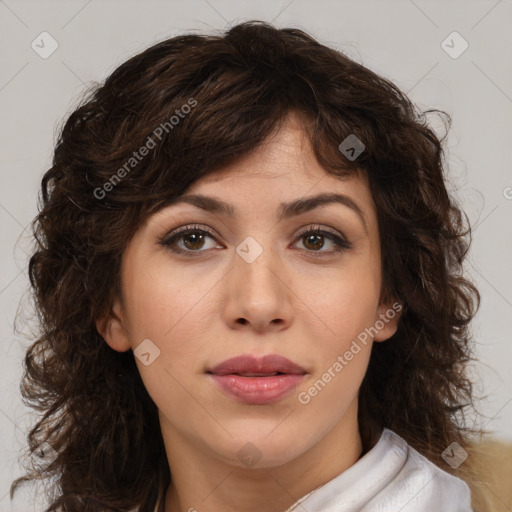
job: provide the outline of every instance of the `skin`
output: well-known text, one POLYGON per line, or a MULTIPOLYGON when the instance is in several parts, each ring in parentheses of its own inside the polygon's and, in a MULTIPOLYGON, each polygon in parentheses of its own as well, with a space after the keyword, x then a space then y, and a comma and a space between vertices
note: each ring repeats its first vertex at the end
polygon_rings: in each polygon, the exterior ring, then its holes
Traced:
POLYGON ((299 119, 291 114, 278 132, 242 160, 194 183, 186 192, 213 196, 235 205, 236 215, 212 214, 186 203, 166 207, 150 217, 131 239, 123 255, 121 273, 122 293, 107 316, 96 323, 108 345, 118 351, 134 350, 144 339, 150 339, 161 353, 148 367, 136 358, 142 381, 159 410, 160 422, 172 479, 165 497, 165 512, 189 511, 216 512, 228 510, 282 512, 301 497, 339 475, 357 461, 363 449, 357 420, 358 392, 368 364, 372 342, 383 342, 396 332, 397 317, 389 321, 317 395, 305 406, 296 399, 326 372, 365 328, 373 326, 393 305, 379 302, 382 282, 380 244, 376 212, 365 176, 361 173, 342 180, 326 173, 314 156, 299 119), (308 371, 302 383, 286 397, 271 405, 242 404, 223 394, 205 372, 207 368, 240 354, 282 354, 308 371), (362 210, 366 225, 350 207, 334 202, 279 222, 276 214, 280 203, 325 192, 347 194, 362 210), (216 238, 205 237, 203 245, 184 236, 174 244, 188 253, 179 255, 158 243, 158 238, 190 223, 211 228, 216 238), (309 226, 329 230, 348 239, 352 247, 320 258, 337 246, 327 237, 321 237, 318 247, 298 231, 309 226), (262 246, 263 253, 250 264, 235 252, 238 245, 250 235, 262 246), (261 458, 253 467, 247 467, 236 453, 250 441, 261 458))

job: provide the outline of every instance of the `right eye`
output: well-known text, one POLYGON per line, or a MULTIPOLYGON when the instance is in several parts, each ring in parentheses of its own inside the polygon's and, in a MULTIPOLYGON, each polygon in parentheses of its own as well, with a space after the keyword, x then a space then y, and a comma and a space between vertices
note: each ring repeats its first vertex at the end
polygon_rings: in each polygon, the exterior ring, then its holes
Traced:
POLYGON ((208 228, 204 229, 204 225, 200 227, 196 225, 188 225, 184 227, 165 235, 159 242, 160 245, 167 247, 172 251, 178 253, 199 253, 206 252, 206 250, 201 250, 205 245, 205 240, 208 238, 215 239, 213 233, 208 228), (182 242, 182 247, 179 246, 179 242, 182 242))

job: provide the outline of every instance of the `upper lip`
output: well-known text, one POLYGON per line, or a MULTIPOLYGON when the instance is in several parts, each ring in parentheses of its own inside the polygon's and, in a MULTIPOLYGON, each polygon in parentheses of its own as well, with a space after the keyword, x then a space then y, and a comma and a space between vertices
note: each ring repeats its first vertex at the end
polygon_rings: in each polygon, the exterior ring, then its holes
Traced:
POLYGON ((249 355, 243 355, 234 357, 226 360, 208 370, 207 373, 211 373, 216 375, 243 374, 256 374, 257 376, 272 375, 277 373, 302 375, 306 373, 304 369, 295 363, 280 355, 271 354, 261 357, 257 357, 249 355))

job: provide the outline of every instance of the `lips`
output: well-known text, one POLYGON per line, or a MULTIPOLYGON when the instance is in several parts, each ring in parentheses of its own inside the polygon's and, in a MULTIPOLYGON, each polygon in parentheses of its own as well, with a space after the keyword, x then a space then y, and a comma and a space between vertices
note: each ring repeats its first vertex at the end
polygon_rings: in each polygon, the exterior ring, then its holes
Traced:
POLYGON ((222 392, 236 401, 254 405, 264 405, 274 403, 282 399, 287 395, 299 384, 307 373, 303 368, 282 356, 276 355, 269 355, 259 358, 247 355, 235 357, 225 361, 206 371, 222 392))
POLYGON ((248 355, 244 355, 229 359, 212 368, 208 373, 222 376, 224 375, 235 374, 250 377, 263 376, 274 376, 280 374, 302 375, 306 373, 303 368, 284 357, 279 355, 269 355, 258 358, 248 355))

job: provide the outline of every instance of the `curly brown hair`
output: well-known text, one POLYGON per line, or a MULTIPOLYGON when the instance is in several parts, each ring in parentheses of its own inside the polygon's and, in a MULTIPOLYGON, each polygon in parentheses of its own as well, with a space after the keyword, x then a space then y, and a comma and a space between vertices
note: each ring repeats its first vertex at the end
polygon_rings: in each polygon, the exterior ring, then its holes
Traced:
MULTIPOLYGON (((471 431, 464 420, 466 408, 472 404, 472 389, 465 365, 471 358, 469 323, 480 303, 478 291, 462 274, 462 265, 470 243, 468 220, 445 189, 443 141, 428 125, 427 113, 419 111, 395 85, 336 50, 323 45, 301 30, 252 21, 239 24, 219 35, 185 34, 160 42, 120 65, 101 86, 97 84, 63 125, 51 165, 41 181, 42 204, 32 226, 36 246, 29 263, 29 275, 41 330, 39 337, 26 352, 21 392, 25 403, 43 413, 27 437, 30 453, 45 441, 59 454, 50 464, 35 466, 11 485, 11 498, 21 482, 55 478, 49 511, 151 510, 171 479, 156 408, 142 382, 131 350, 122 354, 110 348, 96 329, 96 320, 109 311, 120 292, 120 262, 127 243, 148 216, 163 208, 200 178, 236 161, 261 144, 292 110, 309 120, 303 127, 324 170, 339 177, 361 170, 366 173, 377 211, 382 248, 383 298, 398 298, 404 306, 396 334, 388 342, 375 344, 359 396, 359 421, 364 445, 385 426, 400 435, 413 447, 447 471, 453 472, 440 455, 453 440, 466 447, 471 431), (338 147, 352 133, 365 144, 365 151, 353 162, 338 147), (134 152, 151 141, 155 144, 145 157, 133 162, 134 152)), ((449 116, 439 111, 449 127, 449 116)))

